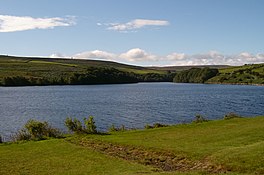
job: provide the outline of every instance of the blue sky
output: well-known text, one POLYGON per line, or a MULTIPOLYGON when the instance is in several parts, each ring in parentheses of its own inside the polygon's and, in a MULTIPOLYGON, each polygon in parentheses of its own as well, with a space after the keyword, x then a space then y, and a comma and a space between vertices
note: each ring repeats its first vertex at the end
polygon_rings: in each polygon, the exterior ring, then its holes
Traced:
POLYGON ((209 64, 224 64, 239 65, 247 63, 255 63, 264 62, 264 0, 258 0, 95 0, 17 0, 0 0, 0 54, 31 56, 72 57, 78 59, 92 59, 109 60, 137 65, 186 65, 209 64))

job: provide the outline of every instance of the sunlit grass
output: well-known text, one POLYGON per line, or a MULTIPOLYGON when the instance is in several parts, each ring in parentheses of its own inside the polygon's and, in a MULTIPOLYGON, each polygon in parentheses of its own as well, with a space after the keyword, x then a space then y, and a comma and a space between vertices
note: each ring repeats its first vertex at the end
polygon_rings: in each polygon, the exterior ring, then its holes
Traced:
POLYGON ((155 172, 156 168, 139 164, 134 161, 130 161, 106 155, 93 150, 88 146, 79 146, 69 142, 72 139, 78 142, 78 138, 82 141, 97 140, 106 143, 110 143, 116 145, 132 146, 151 151, 160 151, 171 152, 185 157, 191 161, 207 162, 211 164, 220 165, 229 171, 228 175, 243 174, 264 174, 264 148, 264 117, 256 117, 254 118, 241 118, 226 120, 211 121, 197 124, 193 123, 154 129, 119 132, 115 132, 110 135, 91 135, 84 137, 72 137, 70 136, 65 139, 53 139, 44 141, 7 144, 0 144, 0 174, 96 174, 183 174, 188 174, 192 175, 201 174, 211 174, 203 171, 171 172, 155 172))
POLYGON ((33 60, 28 63, 42 64, 50 64, 57 65, 66 66, 75 67, 78 65, 74 64, 69 64, 56 62, 43 61, 33 60))
POLYGON ((152 168, 137 164, 110 157, 93 151, 87 148, 85 148, 71 144, 62 140, 46 140, 48 141, 30 142, 20 144, 2 145, 0 147, 0 175, 6 175, 10 174, 14 175, 19 174, 121 174, 130 174, 147 173, 151 173, 152 168))
POLYGON ((132 145, 154 150, 166 150, 178 154, 183 155, 193 160, 202 160, 209 157, 213 163, 222 164, 235 171, 242 173, 263 172, 264 162, 264 117, 258 117, 256 118, 246 118, 226 120, 213 121, 197 124, 189 124, 173 126, 165 128, 124 132, 118 133, 114 133, 108 136, 93 136, 93 139, 96 139, 113 143, 127 145, 132 145))

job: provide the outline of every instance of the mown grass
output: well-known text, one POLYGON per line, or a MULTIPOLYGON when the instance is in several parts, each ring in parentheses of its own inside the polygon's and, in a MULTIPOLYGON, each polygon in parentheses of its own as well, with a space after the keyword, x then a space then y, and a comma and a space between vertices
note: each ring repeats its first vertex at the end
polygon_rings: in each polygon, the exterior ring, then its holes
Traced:
POLYGON ((4 144, 0 145, 0 174, 3 175, 28 175, 50 174, 63 175, 68 174, 77 175, 81 175, 85 174, 90 175, 130 175, 146 174, 157 175, 194 175, 205 174, 200 172, 159 172, 154 168, 112 157, 94 151, 90 149, 72 144, 61 139, 54 139, 50 140, 47 140, 35 142, 34 141, 11 144, 4 144))
POLYGON ((187 124, 168 127, 164 128, 136 131, 123 132, 119 133, 114 133, 108 136, 88 136, 91 138, 106 142, 124 145, 132 145, 153 150, 163 150, 176 153, 176 154, 184 156, 192 160, 207 160, 211 163, 224 166, 229 170, 241 173, 254 173, 259 174, 264 173, 264 148, 264 117, 257 117, 255 118, 247 118, 213 121, 196 124, 187 124))
POLYGON ((246 144, 252 144, 262 140, 264 140, 264 117, 257 117, 255 118, 246 118, 226 120, 220 120, 201 123, 195 124, 184 124, 156 129, 128 131, 126 132, 114 132, 110 135, 100 136, 94 135, 88 136, 105 141, 115 142, 117 143, 142 146, 151 148, 160 149, 165 149, 173 151, 179 153, 187 153, 195 158, 200 158, 207 154, 211 154, 220 149, 225 148, 229 146, 233 147, 240 146, 246 144))
POLYGON ((114 158, 92 151, 92 150, 71 144, 61 139, 51 140, 35 142, 19 143, 21 144, 1 145, 0 148, 0 174, 5 175, 10 174, 14 175, 19 174, 88 174, 134 174, 149 173, 153 172, 151 167, 148 167, 118 159, 114 158))
MULTIPOLYGON (((198 170, 163 172, 155 172, 156 168, 137 163, 137 161, 124 160, 110 154, 104 154, 104 149, 100 149, 100 153, 95 149, 84 144, 76 144, 76 142, 83 142, 98 141, 107 145, 122 145, 118 149, 128 146, 145 150, 148 155, 152 155, 153 151, 157 153, 159 152, 172 153, 186 158, 187 161, 199 162, 210 165, 220 166, 228 174, 264 174, 264 116, 252 118, 239 118, 227 120, 222 120, 199 123, 186 124, 154 129, 129 131, 121 132, 114 132, 109 135, 90 135, 76 137, 70 136, 65 139, 54 139, 36 142, 30 141, 30 142, 7 144, 0 144, 0 174, 188 174, 192 175, 199 174, 212 174, 209 172, 198 170)), ((118 155, 118 150, 113 154, 118 155)))

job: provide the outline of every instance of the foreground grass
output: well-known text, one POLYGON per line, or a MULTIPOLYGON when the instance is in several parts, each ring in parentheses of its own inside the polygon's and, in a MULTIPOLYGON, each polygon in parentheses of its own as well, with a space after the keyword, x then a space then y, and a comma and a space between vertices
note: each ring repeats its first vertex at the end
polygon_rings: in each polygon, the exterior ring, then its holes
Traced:
POLYGON ((264 117, 258 117, 254 118, 242 118, 227 120, 220 120, 201 123, 195 124, 185 124, 162 128, 145 130, 139 130, 124 132, 117 132, 110 135, 100 136, 96 135, 90 136, 99 140, 129 145, 142 146, 153 149, 164 149, 178 153, 185 153, 192 157, 196 159, 200 159, 209 154, 212 154, 219 150, 230 148, 235 148, 263 142, 264 140, 264 117))
POLYGON ((76 145, 68 143, 61 139, 62 140, 51 140, 35 142, 30 142, 21 144, 17 144, 5 145, 0 146, 0 174, 13 174, 11 175, 20 174, 124 174, 151 173, 152 168, 137 164, 110 157, 76 145))
POLYGON ((0 174, 188 174, 192 175, 199 174, 213 174, 209 171, 204 166, 212 165, 219 168, 214 172, 232 174, 264 174, 264 117, 256 117, 254 118, 245 118, 226 120, 213 121, 196 124, 187 124, 155 129, 120 132, 115 132, 110 135, 102 135, 74 136, 58 140, 51 140, 36 142, 28 142, 17 144, 4 144, 0 145, 0 174), (183 158, 176 161, 184 161, 181 165, 187 162, 191 164, 199 163, 200 169, 184 169, 178 168, 178 171, 166 172, 159 171, 155 172, 158 168, 150 165, 146 166, 143 161, 137 160, 136 157, 143 158, 149 156, 156 156, 163 162, 164 155, 175 155, 183 158), (143 154, 139 156, 137 152, 143 154))
MULTIPOLYGON (((164 151, 173 153, 177 155, 180 155, 190 160, 219 166, 228 171, 240 173, 249 173, 264 174, 264 117, 257 117, 255 118, 241 118, 237 119, 213 121, 204 123, 180 125, 163 128, 137 131, 132 131, 120 133, 114 133, 108 136, 88 136, 86 140, 93 139, 120 145, 141 147, 154 151, 164 151)), ((85 141, 84 137, 81 141, 85 141)))

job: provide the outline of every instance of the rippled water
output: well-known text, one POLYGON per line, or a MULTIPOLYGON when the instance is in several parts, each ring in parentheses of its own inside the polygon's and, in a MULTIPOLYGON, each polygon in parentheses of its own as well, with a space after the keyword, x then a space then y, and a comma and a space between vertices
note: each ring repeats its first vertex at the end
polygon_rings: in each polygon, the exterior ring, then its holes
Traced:
POLYGON ((130 128, 141 128, 146 124, 150 124, 156 122, 171 124, 186 122, 190 122, 196 114, 200 114, 209 119, 215 119, 222 118, 227 112, 234 112, 244 116, 249 116, 264 115, 264 86, 222 85, 190 84, 162 83, 139 83, 137 84, 107 85, 73 86, 53 86, 31 87, 0 87, 0 134, 7 137, 12 133, 21 128, 26 121, 30 119, 35 119, 48 121, 54 126, 65 130, 63 122, 67 116, 76 117, 81 120, 85 117, 91 115, 95 116, 96 124, 100 130, 105 130, 113 124, 119 126, 123 124, 130 128))

